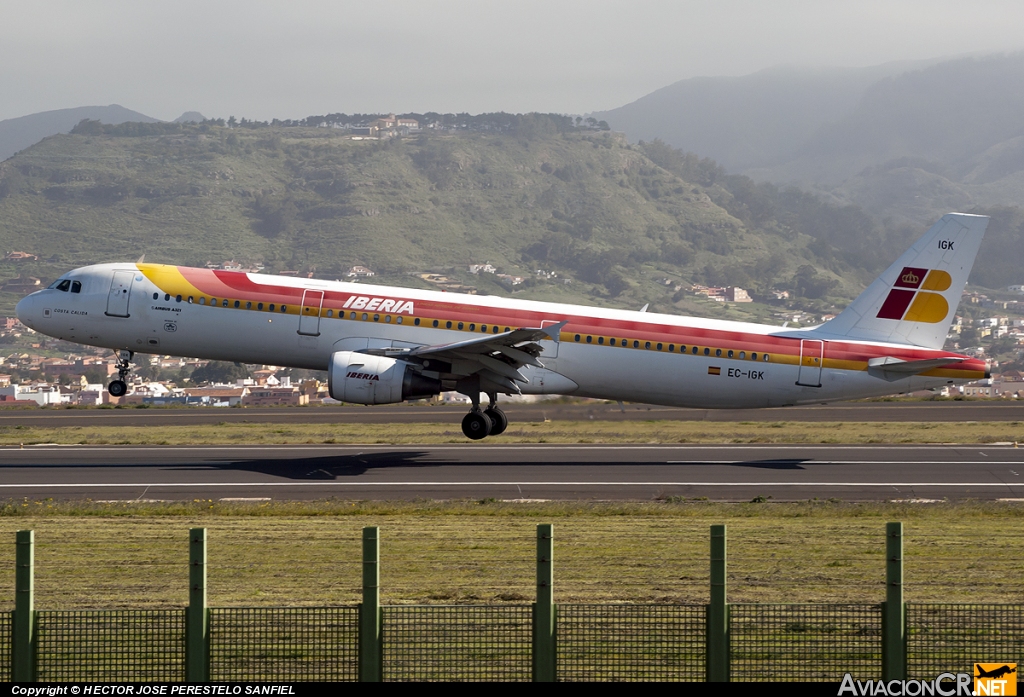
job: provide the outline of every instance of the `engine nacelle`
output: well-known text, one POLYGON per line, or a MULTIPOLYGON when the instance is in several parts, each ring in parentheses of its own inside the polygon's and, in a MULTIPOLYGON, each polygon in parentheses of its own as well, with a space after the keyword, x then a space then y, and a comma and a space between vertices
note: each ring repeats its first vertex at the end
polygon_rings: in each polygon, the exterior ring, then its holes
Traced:
POLYGON ((329 393, 332 398, 340 401, 371 405, 394 403, 412 399, 421 399, 439 394, 441 390, 440 380, 426 377, 413 368, 412 364, 391 358, 347 351, 339 351, 332 354, 328 370, 329 393))

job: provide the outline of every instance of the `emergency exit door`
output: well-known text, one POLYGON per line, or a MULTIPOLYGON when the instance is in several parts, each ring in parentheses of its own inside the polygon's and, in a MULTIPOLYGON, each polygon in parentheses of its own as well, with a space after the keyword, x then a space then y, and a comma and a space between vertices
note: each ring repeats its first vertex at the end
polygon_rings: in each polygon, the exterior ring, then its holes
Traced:
POLYGON ((307 289, 303 292, 302 304, 300 308, 299 327, 298 332, 300 335, 319 336, 320 316, 324 295, 324 291, 307 289))

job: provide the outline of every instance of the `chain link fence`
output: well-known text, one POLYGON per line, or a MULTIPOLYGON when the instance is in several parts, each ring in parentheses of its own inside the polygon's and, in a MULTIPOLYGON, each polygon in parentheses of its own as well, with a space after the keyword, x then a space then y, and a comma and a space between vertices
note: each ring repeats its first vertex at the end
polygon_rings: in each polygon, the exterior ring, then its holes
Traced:
POLYGON ((36 632, 37 678, 40 682, 161 682, 180 681, 184 679, 185 627, 185 611, 181 609, 169 610, 57 611, 38 611, 36 632))
POLYGON ((256 608, 211 608, 210 613, 210 679, 216 681, 353 681, 358 679, 358 607, 256 608))
POLYGON ((382 610, 383 620, 383 674, 386 681, 530 681, 532 677, 532 606, 383 606, 382 610))
POLYGON ((731 677, 732 681, 841 681, 845 672, 863 675, 880 675, 882 667, 882 611, 880 605, 793 604, 789 605, 735 604, 730 606, 731 677))
POLYGON ((12 638, 13 630, 13 612, 0 612, 0 682, 12 682, 11 668, 13 663, 12 647, 13 648, 12 638))
POLYGON ((700 681, 705 680, 706 608, 702 605, 626 605, 560 604, 557 613, 557 676, 560 681, 700 681))
POLYGON ((973 673, 974 662, 996 663, 1001 662, 1024 664, 1024 605, 907 604, 907 663, 908 677, 916 679, 930 679, 943 672, 962 672, 973 673))

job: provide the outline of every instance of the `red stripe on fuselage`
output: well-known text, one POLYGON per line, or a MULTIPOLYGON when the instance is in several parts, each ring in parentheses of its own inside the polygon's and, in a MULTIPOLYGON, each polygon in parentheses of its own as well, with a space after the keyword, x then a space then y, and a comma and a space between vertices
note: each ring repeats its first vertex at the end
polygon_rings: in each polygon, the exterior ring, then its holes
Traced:
MULTIPOLYGON (((800 339, 731 330, 704 328, 650 322, 572 315, 568 316, 526 309, 492 307, 480 304, 410 298, 402 294, 400 288, 383 290, 377 287, 374 291, 352 292, 325 289, 323 310, 332 309, 340 313, 349 311, 342 306, 353 296, 381 297, 414 302, 416 316, 440 320, 453 322, 453 328, 457 323, 507 327, 540 327, 543 321, 556 322, 569 319, 564 331, 574 334, 612 337, 625 340, 691 346, 696 345, 792 356, 800 356, 800 339)), ((198 289, 212 296, 250 301, 297 304, 301 299, 304 288, 254 282, 243 272, 178 267, 183 276, 198 289)), ((959 355, 951 352, 914 347, 882 347, 841 341, 826 341, 825 359, 865 362, 877 356, 890 356, 909 361, 959 355)), ((985 372, 985 361, 970 359, 959 364, 958 369, 985 372)))

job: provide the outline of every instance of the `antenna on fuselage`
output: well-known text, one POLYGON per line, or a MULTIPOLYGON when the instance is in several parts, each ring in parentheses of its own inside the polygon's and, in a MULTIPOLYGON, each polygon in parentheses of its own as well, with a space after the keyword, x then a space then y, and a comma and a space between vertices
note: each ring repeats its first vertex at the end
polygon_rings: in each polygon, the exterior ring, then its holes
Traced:
POLYGON ((650 303, 646 303, 639 311, 640 312, 645 312, 648 310, 650 303))
POLYGON ((145 254, 142 254, 139 258, 136 263, 140 263, 138 264, 144 263, 145 258, 145 254))

